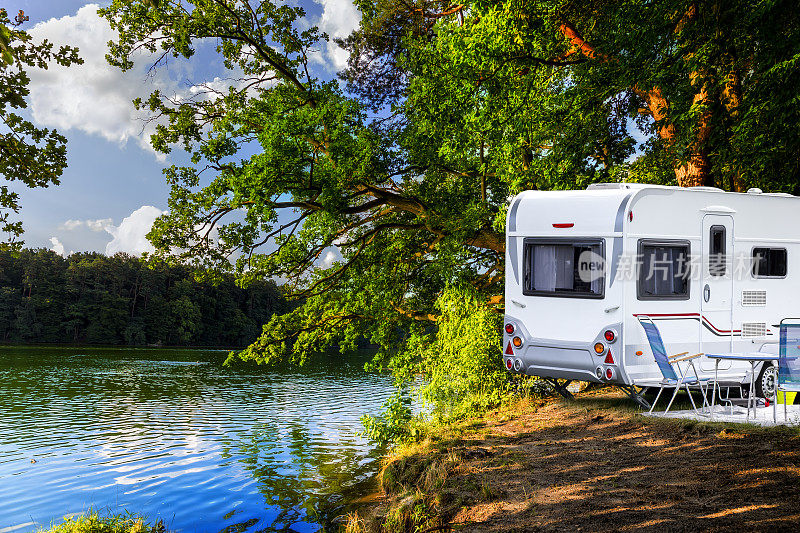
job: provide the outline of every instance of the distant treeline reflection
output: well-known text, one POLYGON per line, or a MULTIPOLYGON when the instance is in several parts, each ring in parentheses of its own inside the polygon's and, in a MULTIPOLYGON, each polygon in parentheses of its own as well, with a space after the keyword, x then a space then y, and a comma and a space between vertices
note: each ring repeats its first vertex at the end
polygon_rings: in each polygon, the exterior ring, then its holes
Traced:
POLYGON ((216 284, 196 280, 192 270, 185 266, 149 265, 132 256, 120 253, 110 257, 97 253, 76 253, 64 258, 47 249, 26 250, 18 252, 0 251, 0 341, 28 343, 94 343, 98 344, 242 346, 252 342, 273 313, 286 311, 286 302, 279 288, 273 281, 257 281, 246 289, 238 288, 231 277, 225 276, 216 284))

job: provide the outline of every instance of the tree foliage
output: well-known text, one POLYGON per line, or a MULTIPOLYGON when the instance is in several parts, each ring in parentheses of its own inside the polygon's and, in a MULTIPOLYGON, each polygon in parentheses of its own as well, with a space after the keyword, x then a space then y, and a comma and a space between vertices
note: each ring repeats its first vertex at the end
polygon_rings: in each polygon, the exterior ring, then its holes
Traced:
POLYGON ((110 61, 128 69, 136 50, 147 49, 161 57, 190 58, 201 43, 214 42, 233 82, 227 91, 209 90, 181 101, 157 92, 135 103, 163 120, 152 142, 162 152, 180 144, 192 154, 193 165, 165 171, 172 188, 168 213, 157 222, 151 236, 161 254, 226 270, 232 254, 238 256, 234 270, 243 282, 275 276, 287 279, 289 294, 303 305, 268 322, 261 337, 241 357, 262 362, 288 357, 301 362, 312 352, 337 343, 345 351, 363 336, 384 348, 376 362, 396 368, 420 358, 435 337, 425 335, 444 324, 438 301, 446 287, 470 285, 486 306, 502 306, 505 215, 509 196, 525 189, 561 189, 623 179, 685 185, 715 185, 737 190, 752 185, 791 192, 800 189, 799 105, 800 14, 792 1, 588 0, 470 2, 359 0, 361 27, 341 43, 351 52, 349 67, 341 75, 345 86, 315 76, 312 59, 328 38, 307 24, 303 9, 271 1, 196 0, 114 1, 102 11, 120 35, 111 48, 110 61), (319 260, 335 248, 342 258, 329 266, 319 260), (212 227, 219 230, 220 240, 209 239, 212 227))
POLYGON ((411 395, 404 396, 399 392, 387 404, 387 408, 381 417, 366 416, 364 420, 367 434, 378 442, 397 442, 412 439, 418 426, 409 405, 413 399, 423 417, 432 416, 436 422, 447 422, 487 410, 500 405, 506 395, 517 388, 505 370, 500 350, 502 317, 487 306, 483 297, 470 285, 447 287, 436 301, 436 309, 439 314, 436 329, 417 333, 407 339, 404 350, 395 356, 390 363, 398 390, 411 389, 411 395))
POLYGON ((13 219, 11 213, 20 213, 19 194, 11 189, 8 183, 17 181, 28 187, 45 187, 59 183, 59 178, 66 166, 66 139, 55 131, 44 128, 38 128, 19 113, 27 107, 28 86, 31 81, 26 71, 31 68, 46 69, 53 62, 63 66, 82 63, 76 47, 61 46, 57 49, 47 39, 36 44, 27 32, 19 28, 28 19, 21 10, 11 22, 5 9, 0 8, 0 124, 0 175, 6 182, 0 186, 0 232, 8 234, 7 242, 0 242, 0 248, 20 248, 23 243, 19 239, 23 232, 22 223, 13 219))
POLYGON ((148 264, 122 253, 109 257, 96 253, 79 253, 63 258, 51 251, 25 249, 19 252, 0 251, 0 342, 40 342, 146 345, 193 345, 241 347, 255 340, 272 314, 285 312, 289 307, 274 282, 258 282, 245 289, 237 288, 231 275, 223 276, 216 284, 195 280, 195 273, 185 267, 158 263, 148 264))

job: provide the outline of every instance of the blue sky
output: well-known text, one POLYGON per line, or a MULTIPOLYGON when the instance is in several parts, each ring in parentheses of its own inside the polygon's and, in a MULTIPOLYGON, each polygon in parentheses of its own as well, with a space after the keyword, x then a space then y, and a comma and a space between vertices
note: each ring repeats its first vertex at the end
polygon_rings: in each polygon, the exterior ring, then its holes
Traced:
MULTIPOLYGON (((104 62, 105 44, 113 35, 106 22, 96 15, 96 8, 107 3, 70 0, 4 0, 1 4, 13 17, 20 8, 31 18, 23 27, 37 39, 47 38, 56 44, 78 45, 85 65, 66 68, 55 66, 44 72, 32 72, 27 114, 37 125, 56 129, 68 139, 68 166, 61 179, 61 185, 43 189, 14 188, 21 196, 25 246, 51 248, 64 255, 74 251, 128 252, 138 254, 150 247, 144 238, 153 220, 166 206, 168 190, 161 173, 165 165, 185 163, 185 157, 179 149, 166 157, 155 154, 148 144, 146 128, 130 102, 135 96, 145 96, 157 87, 176 93, 191 91, 193 85, 211 82, 224 74, 212 47, 200 48, 191 62, 173 61, 152 78, 146 77, 147 61, 142 61, 131 71, 124 74, 104 62)), ((307 0, 302 2, 308 13, 308 22, 317 25, 331 36, 344 36, 357 26, 358 16, 350 0, 307 0)), ((319 76, 331 76, 346 60, 344 52, 332 44, 320 51, 316 64, 319 76)))

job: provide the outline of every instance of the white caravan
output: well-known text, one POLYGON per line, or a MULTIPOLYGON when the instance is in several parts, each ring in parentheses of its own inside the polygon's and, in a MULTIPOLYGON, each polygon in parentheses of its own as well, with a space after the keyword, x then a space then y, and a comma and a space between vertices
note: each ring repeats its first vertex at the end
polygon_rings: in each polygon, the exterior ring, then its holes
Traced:
MULTIPOLYGON (((638 400, 634 387, 655 386, 662 378, 638 317, 649 316, 659 329, 668 353, 777 352, 780 320, 800 316, 800 199, 789 194, 766 194, 754 188, 746 193, 731 193, 708 187, 687 188, 624 184, 593 184, 586 190, 558 191, 526 191, 513 198, 507 216, 504 359, 507 370, 549 379, 566 395, 564 379, 617 384, 638 400)), ((750 363, 720 361, 719 378, 735 385, 749 383, 750 363)), ((756 367, 757 393, 774 386, 774 369, 771 364, 756 367)), ((701 375, 714 376, 715 361, 704 356, 696 366, 701 375)))

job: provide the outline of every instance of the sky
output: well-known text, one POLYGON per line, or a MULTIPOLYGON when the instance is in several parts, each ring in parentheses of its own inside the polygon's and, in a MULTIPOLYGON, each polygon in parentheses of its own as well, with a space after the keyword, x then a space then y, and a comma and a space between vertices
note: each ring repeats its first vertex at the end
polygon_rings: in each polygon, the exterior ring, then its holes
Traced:
MULTIPOLYGON (((31 19, 22 26, 38 41, 46 38, 54 43, 76 45, 85 64, 65 68, 54 65, 45 71, 29 71, 31 82, 26 115, 39 127, 55 128, 67 138, 68 166, 62 175, 60 185, 42 189, 27 189, 11 185, 21 198, 25 247, 45 247, 63 255, 78 251, 127 252, 137 255, 153 249, 145 237, 156 217, 165 210, 169 191, 161 172, 167 166, 187 163, 186 155, 178 148, 167 156, 155 153, 149 144, 149 128, 130 102, 137 96, 147 97, 156 87, 168 94, 189 94, 199 85, 219 83, 224 73, 212 45, 201 46, 191 61, 170 61, 167 67, 147 76, 149 62, 143 57, 130 72, 123 73, 105 62, 106 43, 115 37, 106 21, 97 15, 96 9, 109 3, 72 0, 0 0, 12 18, 21 9, 31 19)), ((360 17, 350 0, 300 0, 307 13, 307 23, 315 25, 332 37, 343 37, 357 27, 360 17)), ((317 76, 330 78, 346 63, 347 54, 332 42, 318 53, 314 64, 317 76)))

